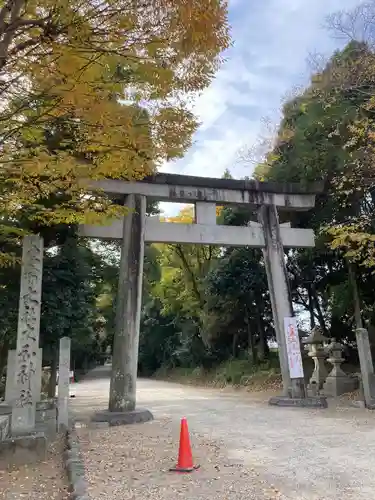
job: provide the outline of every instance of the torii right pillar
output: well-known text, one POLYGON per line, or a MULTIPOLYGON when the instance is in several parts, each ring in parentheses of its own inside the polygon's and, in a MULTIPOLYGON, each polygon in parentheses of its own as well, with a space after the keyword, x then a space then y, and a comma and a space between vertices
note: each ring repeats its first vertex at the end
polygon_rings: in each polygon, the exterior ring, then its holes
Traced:
POLYGON ((274 324, 279 353, 280 366, 283 385, 283 393, 282 397, 271 398, 270 404, 281 406, 297 406, 326 408, 327 404, 326 399, 321 397, 311 398, 306 398, 306 390, 304 378, 295 378, 291 379, 288 361, 288 356, 286 340, 284 329, 284 318, 290 318, 294 316, 290 289, 285 260, 285 256, 280 233, 280 227, 276 205, 262 205, 259 209, 258 213, 259 221, 262 224, 265 241, 265 247, 263 251, 273 315, 274 324))

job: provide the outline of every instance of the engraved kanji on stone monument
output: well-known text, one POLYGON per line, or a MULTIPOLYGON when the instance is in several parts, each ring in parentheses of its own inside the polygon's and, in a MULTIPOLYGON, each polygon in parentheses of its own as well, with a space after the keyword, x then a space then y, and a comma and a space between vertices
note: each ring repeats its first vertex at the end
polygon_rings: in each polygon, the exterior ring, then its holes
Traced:
MULTIPOLYGON (((9 350, 8 355, 5 396, 5 401, 12 406, 16 405, 19 395, 16 390, 15 384, 16 370, 16 350, 9 350)), ((36 355, 35 366, 35 372, 31 381, 32 385, 31 389, 32 391, 32 399, 34 403, 38 403, 41 399, 42 371, 42 349, 39 348, 36 355)))
POLYGON ((35 404, 36 396, 32 393, 35 388, 34 378, 39 374, 38 366, 40 314, 43 264, 43 239, 38 235, 29 235, 24 238, 23 245, 20 294, 16 351, 14 380, 15 404, 12 414, 12 433, 33 431, 35 424, 35 404))

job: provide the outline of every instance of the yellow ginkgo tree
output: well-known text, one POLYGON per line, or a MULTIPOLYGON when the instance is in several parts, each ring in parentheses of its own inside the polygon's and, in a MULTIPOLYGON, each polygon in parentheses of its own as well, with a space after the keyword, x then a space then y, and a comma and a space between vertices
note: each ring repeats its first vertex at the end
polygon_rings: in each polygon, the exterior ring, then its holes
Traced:
POLYGON ((138 179, 154 171, 161 162, 181 156, 189 145, 197 125, 189 99, 208 86, 221 62, 221 53, 230 45, 226 0, 101 0, 97 1, 61 0, 3 0, 0 5, 0 213, 15 216, 21 211, 42 224, 79 222, 112 216, 114 208, 104 197, 85 196, 82 179, 118 178, 138 179))

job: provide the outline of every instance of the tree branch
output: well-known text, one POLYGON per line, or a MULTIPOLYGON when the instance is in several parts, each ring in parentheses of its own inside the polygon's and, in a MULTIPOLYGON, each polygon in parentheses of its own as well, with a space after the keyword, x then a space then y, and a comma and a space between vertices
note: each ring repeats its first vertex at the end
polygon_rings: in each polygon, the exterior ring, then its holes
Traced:
POLYGON ((202 304, 203 304, 202 298, 199 290, 196 278, 186 258, 182 249, 181 245, 177 245, 175 246, 176 252, 182 263, 183 267, 185 271, 190 277, 191 282, 194 294, 201 305, 202 304))
MULTIPOLYGON (((0 31, 0 37, 3 33, 3 38, 0 42, 0 71, 6 64, 9 53, 9 48, 13 40, 16 33, 14 29, 10 30, 5 29, 2 34, 0 31)), ((10 14, 10 21, 8 26, 15 24, 18 18, 22 8, 24 0, 14 0, 13 3, 10 14)))

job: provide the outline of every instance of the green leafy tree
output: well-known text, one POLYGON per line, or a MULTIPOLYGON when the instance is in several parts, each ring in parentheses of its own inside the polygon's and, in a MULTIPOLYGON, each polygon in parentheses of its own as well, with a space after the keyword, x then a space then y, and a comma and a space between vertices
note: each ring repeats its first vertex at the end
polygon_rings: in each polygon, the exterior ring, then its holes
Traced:
MULTIPOLYGON (((288 268, 291 278, 294 302, 309 312, 311 326, 317 321, 326 331, 339 338, 353 340, 354 312, 353 298, 349 292, 348 265, 373 267, 372 254, 373 229, 372 168, 369 152, 365 153, 362 146, 366 143, 372 145, 367 139, 371 129, 372 114, 369 107, 370 61, 373 57, 371 49, 365 44, 353 41, 342 51, 335 53, 322 71, 314 75, 308 88, 284 106, 282 119, 274 147, 264 162, 256 168, 255 175, 258 179, 285 182, 301 182, 324 181, 324 193, 317 196, 315 209, 306 213, 285 213, 284 217, 298 227, 312 227, 317 235, 315 250, 299 250, 288 253, 288 268), (369 126, 361 132, 359 126, 364 120, 369 126)), ((361 295, 368 295, 365 289, 370 282, 362 279, 357 266, 357 280, 361 295)), ((362 304, 363 313, 370 318, 373 307, 373 303, 362 304)))
POLYGON ((267 333, 270 317, 270 313, 266 274, 261 259, 260 252, 250 248, 235 248, 227 251, 214 270, 209 273, 206 280, 206 288, 207 298, 205 321, 208 336, 211 344, 215 345, 216 349, 224 351, 224 357, 231 355, 235 358, 238 354, 239 348, 243 350, 249 350, 253 362, 257 363, 259 358, 263 359, 268 354, 267 333))
POLYGON ((51 364, 51 384, 49 390, 50 396, 54 395, 58 357, 58 343, 60 338, 66 336, 72 338, 72 365, 78 368, 82 366, 83 361, 82 357, 89 357, 93 355, 92 350, 96 340, 94 334, 96 296, 93 284, 94 275, 92 254, 90 249, 81 243, 74 237, 69 237, 61 247, 57 248, 56 254, 45 259, 43 275, 42 297, 41 332, 41 346, 43 347, 45 360, 51 364))

